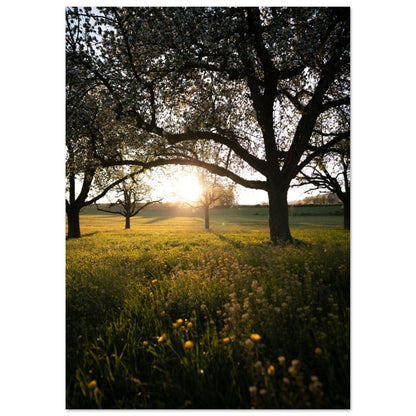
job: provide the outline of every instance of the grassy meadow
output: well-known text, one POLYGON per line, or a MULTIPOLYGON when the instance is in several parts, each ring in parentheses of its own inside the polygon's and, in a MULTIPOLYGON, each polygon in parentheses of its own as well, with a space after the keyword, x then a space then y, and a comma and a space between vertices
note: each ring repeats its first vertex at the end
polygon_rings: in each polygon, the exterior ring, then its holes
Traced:
POLYGON ((132 219, 131 230, 124 230, 124 217, 94 213, 93 208, 81 215, 81 239, 67 240, 66 263, 66 313, 67 337, 66 392, 67 408, 149 408, 153 409, 208 408, 238 409, 256 408, 349 408, 350 358, 349 232, 342 229, 343 218, 324 207, 320 210, 292 210, 291 222, 295 245, 274 246, 269 243, 266 206, 211 210, 211 232, 204 231, 204 221, 200 212, 167 210, 149 207, 132 219))

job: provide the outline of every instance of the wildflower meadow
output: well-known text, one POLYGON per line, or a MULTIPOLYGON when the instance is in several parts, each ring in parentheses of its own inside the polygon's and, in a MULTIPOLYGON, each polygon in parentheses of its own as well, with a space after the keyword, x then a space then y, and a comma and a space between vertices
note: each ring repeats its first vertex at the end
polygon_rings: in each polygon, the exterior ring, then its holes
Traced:
POLYGON ((298 409, 319 408, 344 409, 350 407, 350 294, 349 231, 343 230, 340 217, 299 218, 292 223, 294 244, 275 246, 269 243, 266 217, 242 215, 240 223, 227 221, 227 213, 218 212, 213 218, 211 231, 205 232, 200 217, 138 217, 133 219, 131 230, 123 230, 122 219, 105 215, 82 215, 81 221, 84 237, 66 241, 66 406, 70 409, 86 408, 123 409, 136 408, 159 409, 298 409))

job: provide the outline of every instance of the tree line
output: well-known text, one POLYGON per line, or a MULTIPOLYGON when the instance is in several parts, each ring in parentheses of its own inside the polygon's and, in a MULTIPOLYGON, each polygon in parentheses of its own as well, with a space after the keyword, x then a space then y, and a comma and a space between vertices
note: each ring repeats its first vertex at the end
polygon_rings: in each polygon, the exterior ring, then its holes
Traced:
POLYGON ((347 220, 344 227, 349 228, 350 178, 350 8, 232 7, 181 8, 177 7, 92 8, 67 7, 66 12, 66 99, 67 199, 68 237, 79 237, 79 211, 84 206, 92 204, 115 187, 152 169, 169 165, 195 166, 216 177, 223 177, 248 188, 265 190, 268 194, 270 240, 275 243, 292 241, 289 225, 287 194, 290 185, 307 185, 330 190, 342 200, 347 220))

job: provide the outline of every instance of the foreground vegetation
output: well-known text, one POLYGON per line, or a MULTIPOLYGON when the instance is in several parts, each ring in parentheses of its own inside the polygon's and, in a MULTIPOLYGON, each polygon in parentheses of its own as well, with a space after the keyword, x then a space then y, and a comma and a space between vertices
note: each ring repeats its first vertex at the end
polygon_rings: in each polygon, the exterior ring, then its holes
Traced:
POLYGON ((275 247, 268 242, 267 220, 243 214, 240 224, 232 223, 219 210, 211 232, 203 232, 201 217, 135 217, 130 231, 122 231, 122 218, 84 215, 81 222, 85 238, 67 241, 67 282, 66 286, 67 328, 67 408, 349 408, 349 233, 337 227, 311 222, 308 229, 294 226, 293 235, 298 241, 293 245, 275 247))

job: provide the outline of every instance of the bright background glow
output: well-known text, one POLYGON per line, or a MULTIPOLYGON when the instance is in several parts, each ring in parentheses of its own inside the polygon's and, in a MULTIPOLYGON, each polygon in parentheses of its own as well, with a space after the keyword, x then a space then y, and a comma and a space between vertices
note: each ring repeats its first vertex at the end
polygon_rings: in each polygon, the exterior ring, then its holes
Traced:
POLYGON ((162 182, 161 188, 159 188, 159 192, 165 201, 170 202, 193 202, 199 200, 200 191, 200 187, 197 176, 192 174, 185 173, 181 173, 175 178, 168 178, 162 182))

